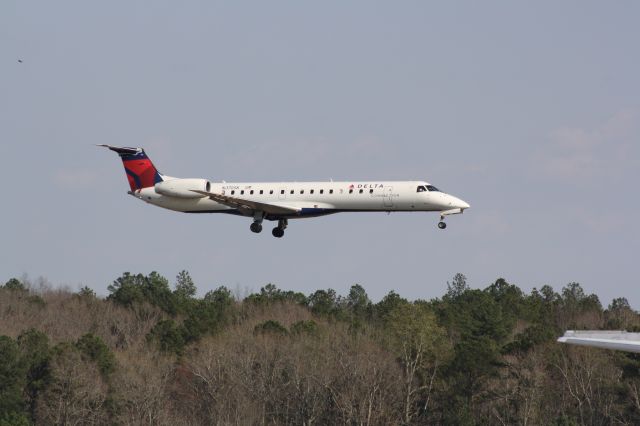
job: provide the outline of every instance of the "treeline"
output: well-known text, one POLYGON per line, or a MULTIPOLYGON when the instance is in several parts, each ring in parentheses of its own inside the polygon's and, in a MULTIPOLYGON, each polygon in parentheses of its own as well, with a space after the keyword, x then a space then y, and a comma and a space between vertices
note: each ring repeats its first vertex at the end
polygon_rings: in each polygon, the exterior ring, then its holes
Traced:
POLYGON ((578 283, 567 284, 558 294, 548 285, 527 294, 502 278, 482 290, 469 288, 463 275, 455 276, 441 299, 409 301, 392 291, 377 303, 372 303, 361 285, 353 285, 344 297, 331 290, 319 290, 309 295, 279 289, 271 284, 239 301, 223 286, 197 299, 196 287, 187 271, 177 275, 174 285, 156 272, 146 275, 125 273, 113 282, 104 300, 86 287, 75 293, 48 288, 34 289, 30 283, 12 279, 0 287, 0 425, 69 424, 175 425, 332 424, 367 425, 478 424, 571 425, 640 424, 640 356, 626 353, 561 345, 554 340, 567 329, 640 329, 640 318, 624 298, 616 299, 605 310, 595 295, 586 295, 578 283))

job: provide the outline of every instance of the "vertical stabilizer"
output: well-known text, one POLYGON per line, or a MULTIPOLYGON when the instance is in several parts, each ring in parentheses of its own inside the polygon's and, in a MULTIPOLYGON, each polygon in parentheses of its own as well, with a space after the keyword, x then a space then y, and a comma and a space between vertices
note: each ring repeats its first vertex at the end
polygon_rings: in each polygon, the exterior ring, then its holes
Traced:
POLYGON ((108 145, 98 145, 107 148, 117 153, 122 159, 128 182, 132 192, 143 188, 152 187, 157 183, 163 181, 162 177, 142 148, 120 147, 115 147, 108 145))

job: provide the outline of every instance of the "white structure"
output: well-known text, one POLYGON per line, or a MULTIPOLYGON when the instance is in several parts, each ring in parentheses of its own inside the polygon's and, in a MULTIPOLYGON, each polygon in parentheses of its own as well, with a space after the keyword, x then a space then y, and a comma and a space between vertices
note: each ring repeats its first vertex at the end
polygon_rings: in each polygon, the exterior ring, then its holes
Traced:
POLYGON ((587 330, 581 331, 567 330, 562 337, 558 338, 558 342, 576 345, 602 348, 626 351, 640 353, 640 333, 635 333, 623 331, 605 331, 587 330))
POLYGON ((256 233, 261 232, 263 219, 277 221, 278 225, 271 232, 276 237, 282 237, 290 219, 307 218, 342 212, 390 212, 401 211, 440 212, 439 229, 445 229, 444 217, 461 213, 471 206, 460 199, 439 190, 425 181, 300 182, 243 183, 213 182, 199 178, 191 179, 174 178, 159 173, 142 148, 115 147, 107 145, 100 145, 117 153, 122 159, 130 187, 129 194, 150 204, 171 210, 189 213, 224 213, 245 216, 254 219, 249 229, 256 233))

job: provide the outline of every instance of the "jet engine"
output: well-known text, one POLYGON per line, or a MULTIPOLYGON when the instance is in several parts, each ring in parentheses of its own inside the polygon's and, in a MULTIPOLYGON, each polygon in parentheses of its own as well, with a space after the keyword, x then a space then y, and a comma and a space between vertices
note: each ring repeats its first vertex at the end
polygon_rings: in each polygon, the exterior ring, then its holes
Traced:
POLYGON ((210 192, 211 186, 210 181, 204 179, 187 178, 189 179, 173 179, 157 183, 154 188, 155 192, 162 195, 167 196, 181 198, 204 198, 205 196, 198 193, 192 192, 192 190, 196 190, 210 192))

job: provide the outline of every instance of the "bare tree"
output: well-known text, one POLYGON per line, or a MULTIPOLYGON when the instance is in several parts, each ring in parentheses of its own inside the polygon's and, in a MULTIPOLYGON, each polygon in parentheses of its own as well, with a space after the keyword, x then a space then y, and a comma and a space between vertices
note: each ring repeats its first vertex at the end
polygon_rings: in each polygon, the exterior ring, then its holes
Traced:
POLYGON ((611 384, 619 381, 621 377, 621 371, 610 361, 613 354, 608 351, 603 351, 598 349, 578 347, 563 347, 556 351, 552 364, 555 371, 559 375, 563 385, 563 390, 568 397, 567 408, 576 407, 581 424, 600 424, 610 419, 614 403, 614 394, 611 390, 611 384))
POLYGON ((50 384, 38 398, 36 412, 38 424, 72 425, 94 425, 107 424, 109 417, 105 405, 107 399, 108 387, 94 363, 86 361, 76 349, 69 345, 59 349, 51 362, 52 380, 50 384))
POLYGON ((438 325, 434 314, 422 306, 411 304, 403 304, 395 308, 389 316, 390 346, 397 354, 404 373, 404 422, 409 424, 419 412, 427 413, 432 393, 439 368, 449 356, 451 349, 447 340, 445 331, 438 325))
POLYGON ((170 389, 174 375, 173 359, 152 350, 148 349, 143 351, 121 353, 117 354, 119 368, 112 377, 113 389, 116 398, 115 402, 118 408, 117 420, 124 425, 169 425, 175 423, 171 415, 172 401, 170 394, 170 389))

